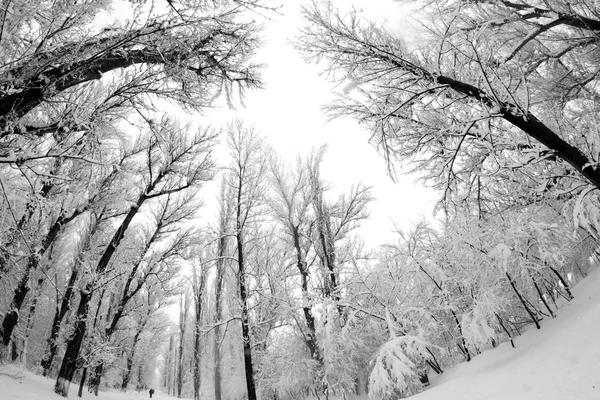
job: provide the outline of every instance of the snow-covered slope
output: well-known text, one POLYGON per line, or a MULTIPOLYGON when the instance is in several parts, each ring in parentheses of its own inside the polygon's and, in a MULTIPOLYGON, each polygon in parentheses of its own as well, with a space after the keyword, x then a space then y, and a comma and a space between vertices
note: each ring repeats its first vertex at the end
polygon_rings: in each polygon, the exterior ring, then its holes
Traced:
MULTIPOLYGON (((559 311, 557 319, 544 321, 541 330, 531 329, 515 339, 516 349, 511 348, 510 343, 504 343, 495 349, 486 351, 469 363, 464 363, 434 379, 431 387, 424 392, 411 398, 415 400, 520 400, 542 399, 547 400, 584 400, 600 399, 600 274, 597 268, 590 276, 576 286, 574 291, 575 299, 559 311)), ((0 400, 57 400, 61 398, 53 393, 52 389, 54 381, 20 370, 16 366, 5 365, 0 367, 0 400)), ((149 398, 147 392, 100 392, 97 400, 136 400, 149 398)), ((157 392, 153 399, 167 399, 167 395, 157 392)), ((72 385, 70 398, 76 398, 76 385, 72 385)), ((84 398, 97 399, 92 395, 86 392, 84 398)))
POLYGON ((410 398, 416 400, 530 400, 534 399, 555 400, 565 400, 600 399, 600 275, 598 269, 594 269, 592 273, 575 287, 573 301, 558 311, 556 319, 543 321, 541 330, 530 329, 515 340, 516 349, 511 348, 510 343, 504 343, 495 349, 486 351, 468 363, 464 363, 444 373, 427 391, 410 398))
MULTIPOLYGON (((58 400, 63 398, 53 392, 54 381, 22 370, 13 365, 0 365, 0 400, 58 400)), ((125 393, 114 391, 101 391, 97 398, 92 394, 85 391, 83 395, 83 399, 96 400, 136 400, 149 399, 149 393, 146 391, 140 392, 132 391, 125 393)), ((69 398, 72 399, 78 399, 77 395, 78 385, 71 384, 69 398)), ((158 392, 153 395, 153 400, 163 400, 172 398, 162 393, 158 392)))

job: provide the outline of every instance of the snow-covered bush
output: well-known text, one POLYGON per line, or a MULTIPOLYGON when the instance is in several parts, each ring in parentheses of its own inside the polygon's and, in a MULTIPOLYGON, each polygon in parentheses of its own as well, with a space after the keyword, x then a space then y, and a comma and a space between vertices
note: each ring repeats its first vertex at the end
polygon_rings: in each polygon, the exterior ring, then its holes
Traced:
POLYGON ((277 399, 287 400, 304 399, 309 391, 313 391, 318 384, 319 377, 318 364, 317 360, 312 360, 300 336, 292 332, 285 332, 274 335, 266 353, 264 354, 257 372, 258 390, 260 398, 272 398, 275 394, 277 399))
POLYGON ((475 306, 470 312, 463 314, 461 323, 463 332, 463 336, 468 346, 480 349, 489 344, 492 340, 496 340, 496 332, 490 325, 486 316, 479 306, 475 306))
POLYGON ((425 358, 426 351, 426 343, 414 336, 400 336, 392 339, 384 344, 379 350, 373 362, 373 369, 369 378, 369 395, 371 399, 390 400, 398 397, 403 398, 419 393, 422 389, 422 385, 419 379, 419 373, 425 358))

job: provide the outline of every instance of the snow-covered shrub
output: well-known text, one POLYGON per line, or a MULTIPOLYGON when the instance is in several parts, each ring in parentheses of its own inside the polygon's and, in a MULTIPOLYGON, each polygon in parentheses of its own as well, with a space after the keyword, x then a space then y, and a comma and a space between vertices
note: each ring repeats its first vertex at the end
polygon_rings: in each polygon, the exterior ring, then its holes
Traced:
POLYGON ((296 334, 292 332, 283 332, 274 335, 266 353, 264 354, 257 372, 258 390, 260 398, 272 398, 275 394, 278 399, 287 400, 304 399, 309 391, 314 390, 319 381, 318 361, 311 358, 302 339, 296 334))
POLYGON ((327 309, 327 322, 319 326, 318 333, 323 350, 325 369, 324 379, 329 389, 338 394, 343 393, 350 394, 356 390, 356 377, 366 374, 369 368, 369 361, 373 353, 382 341, 375 333, 380 333, 379 326, 356 316, 356 312, 349 309, 344 310, 343 316, 339 314, 337 307, 331 305, 327 309))
POLYGON ((418 373, 426 351, 425 343, 419 339, 413 336, 400 336, 392 339, 384 344, 379 350, 373 362, 373 369, 369 378, 369 395, 370 399, 390 400, 398 397, 403 398, 419 393, 422 389, 422 385, 419 379, 418 373))
POLYGON ((490 343, 492 339, 496 340, 496 332, 489 324, 485 314, 479 306, 475 306, 470 312, 463 314, 461 324, 462 326, 463 336, 468 346, 472 346, 479 349, 483 348, 490 343))

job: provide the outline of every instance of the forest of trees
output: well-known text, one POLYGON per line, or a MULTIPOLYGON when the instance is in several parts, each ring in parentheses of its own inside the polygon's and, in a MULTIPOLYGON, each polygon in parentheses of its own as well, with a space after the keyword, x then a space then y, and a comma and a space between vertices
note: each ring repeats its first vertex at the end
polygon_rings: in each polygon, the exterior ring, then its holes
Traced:
POLYGON ((54 391, 67 398, 71 383, 96 394, 105 387, 133 390, 154 387, 178 398, 234 400, 322 398, 367 394, 373 399, 389 400, 421 392, 426 379, 505 341, 517 349, 523 329, 543 329, 542 323, 573 298, 571 287, 586 276, 599 248, 600 131, 595 112, 600 108, 600 10, 595 2, 426 0, 419 9, 423 37, 411 44, 355 11, 341 12, 329 0, 316 1, 303 8, 304 26, 293 44, 308 62, 315 62, 341 90, 326 110, 332 118, 356 118, 371 134, 371 142, 385 158, 390 175, 414 171, 441 194, 435 218, 396 232, 394 241, 366 249, 359 233, 374 200, 371 188, 359 182, 339 194, 322 175, 326 146, 289 161, 276 154, 259 128, 237 118, 222 126, 201 125, 203 111, 212 107, 241 105, 246 91, 262 88, 261 66, 252 60, 261 42, 259 21, 278 7, 255 0, 131 0, 118 2, 133 18, 116 18, 112 1, 41 1, 11 0, 0 5, 0 363, 13 362, 55 381, 54 391), (202 207, 206 197, 217 196, 218 208, 202 207))

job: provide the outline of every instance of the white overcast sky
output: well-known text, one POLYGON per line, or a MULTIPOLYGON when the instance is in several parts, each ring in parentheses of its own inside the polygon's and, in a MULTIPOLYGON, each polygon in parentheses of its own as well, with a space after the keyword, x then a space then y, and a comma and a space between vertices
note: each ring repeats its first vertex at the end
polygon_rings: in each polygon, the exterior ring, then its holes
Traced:
MULTIPOLYGON (((246 107, 231 111, 221 110, 207 112, 203 119, 215 124, 224 123, 229 119, 241 117, 249 124, 254 124, 268 139, 273 148, 279 155, 292 161, 299 155, 309 154, 312 149, 328 143, 328 150, 322 165, 322 175, 329 182, 333 193, 348 192, 351 186, 360 182, 373 187, 372 193, 376 199, 370 206, 370 219, 363 223, 360 233, 369 248, 393 240, 394 225, 404 230, 409 229, 412 222, 417 222, 423 217, 430 217, 435 203, 439 196, 431 190, 414 183, 415 176, 399 176, 395 184, 387 175, 384 160, 368 142, 369 133, 352 119, 338 119, 329 123, 321 108, 334 98, 334 86, 326 81, 318 66, 306 64, 289 42, 297 35, 303 23, 299 9, 308 0, 270 0, 273 4, 284 3, 277 14, 268 14, 271 21, 265 22, 264 45, 257 54, 256 62, 267 64, 263 74, 265 90, 249 92, 244 102, 246 107)), ((408 43, 416 40, 410 29, 410 12, 397 0, 335 0, 339 8, 348 10, 352 7, 363 11, 363 16, 385 24, 386 28, 404 35, 408 43)), ((126 18, 131 4, 118 0, 114 0, 114 15, 104 17, 106 21, 116 18, 126 18)), ((216 196, 206 194, 204 215, 211 220, 216 210, 212 205, 216 196)))
MULTIPOLYGON (((306 64, 290 44, 290 40, 297 35, 302 22, 299 5, 307 1, 286 1, 280 11, 282 15, 273 17, 274 21, 266 24, 264 33, 265 43, 257 56, 257 61, 268 65, 263 74, 265 90, 249 93, 243 110, 237 110, 234 114, 253 124, 266 135, 277 153, 292 160, 299 154, 308 154, 312 149, 326 143, 330 144, 321 170, 324 178, 329 181, 335 192, 347 192, 352 185, 360 182, 373 187, 373 193, 376 200, 371 206, 371 217, 360 232, 368 246, 377 246, 393 238, 394 223, 402 229, 408 229, 412 222, 418 222, 422 216, 431 216, 438 195, 428 188, 414 184, 415 176, 400 176, 395 184, 387 175, 384 160, 368 142, 369 133, 352 119, 339 119, 329 123, 321 108, 333 98, 334 85, 328 84, 324 76, 320 76, 318 66, 306 64)), ((408 26, 407 12, 398 3, 392 0, 337 0, 341 7, 353 6, 364 11, 365 16, 383 22, 391 29, 408 26)))

